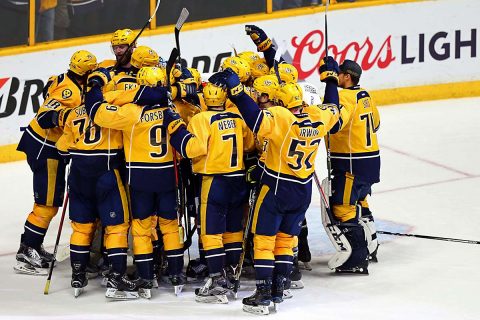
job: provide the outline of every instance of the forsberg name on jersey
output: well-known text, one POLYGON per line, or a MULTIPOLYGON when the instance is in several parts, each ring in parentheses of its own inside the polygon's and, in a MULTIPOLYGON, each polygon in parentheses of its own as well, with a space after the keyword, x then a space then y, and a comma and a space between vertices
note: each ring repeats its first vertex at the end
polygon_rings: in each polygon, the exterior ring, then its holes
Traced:
POLYGON ((300 136, 303 137, 311 137, 318 136, 319 134, 319 130, 315 128, 301 128, 300 131, 300 136))
POLYGON ((236 127, 235 122, 235 121, 231 119, 226 119, 228 120, 222 120, 218 122, 218 129, 220 130, 224 130, 234 128, 236 127))
POLYGON ((142 115, 141 120, 141 122, 147 122, 159 120, 163 120, 163 112, 162 110, 158 110, 154 112, 149 112, 142 115))

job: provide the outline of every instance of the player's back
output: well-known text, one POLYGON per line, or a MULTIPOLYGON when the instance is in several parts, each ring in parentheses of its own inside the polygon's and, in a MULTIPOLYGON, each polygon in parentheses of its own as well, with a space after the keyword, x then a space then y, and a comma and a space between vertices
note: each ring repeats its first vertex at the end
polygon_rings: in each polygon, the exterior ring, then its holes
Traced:
POLYGON ((209 175, 223 175, 232 176, 244 174, 244 168, 243 155, 245 147, 250 148, 253 144, 253 139, 248 137, 248 128, 237 110, 233 109, 229 109, 229 111, 216 111, 210 110, 199 113, 192 118, 188 126, 188 131, 198 138, 194 146, 187 144, 187 153, 190 157, 192 151, 200 156, 192 156, 193 171, 197 173, 209 175), (248 145, 244 145, 244 140, 248 145))
POLYGON ((362 88, 356 86, 348 89, 341 90, 339 94, 341 106, 347 109, 349 116, 343 123, 341 129, 330 137, 330 145, 332 160, 332 165, 334 169, 338 169, 362 176, 373 182, 379 181, 380 156, 378 142, 376 133, 380 125, 380 118, 378 110, 367 91, 362 88))
POLYGON ((94 174, 120 167, 123 163, 123 147, 122 132, 117 130, 104 128, 92 123, 86 112, 85 106, 81 105, 71 111, 66 120, 62 137, 58 140, 57 145, 59 152, 64 153, 69 153, 72 158, 72 165, 80 169, 87 174, 94 174))

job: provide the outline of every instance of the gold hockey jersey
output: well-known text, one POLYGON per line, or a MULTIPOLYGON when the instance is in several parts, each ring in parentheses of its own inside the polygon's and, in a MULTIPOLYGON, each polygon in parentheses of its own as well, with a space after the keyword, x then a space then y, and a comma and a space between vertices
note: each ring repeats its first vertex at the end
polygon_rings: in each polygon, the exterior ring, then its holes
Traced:
POLYGON ((107 103, 104 103, 99 106, 94 115, 94 122, 100 126, 106 128, 121 130, 123 136, 124 150, 126 160, 127 174, 127 181, 134 189, 157 192, 171 190, 175 187, 175 181, 173 161, 173 149, 168 142, 170 138, 166 128, 163 123, 163 112, 166 108, 165 107, 153 109, 147 107, 143 108, 134 104, 126 104, 122 106, 118 106, 107 103))
POLYGON ((333 171, 348 172, 356 176, 360 176, 368 181, 373 183, 379 181, 380 161, 380 156, 377 138, 377 134, 380 124, 380 116, 377 108, 367 91, 357 86, 339 91, 340 105, 344 110, 346 115, 342 115, 342 124, 340 130, 330 136, 330 146, 333 171))
POLYGON ((23 134, 18 146, 17 150, 25 152, 28 156, 57 158, 59 157, 55 144, 63 132, 62 128, 64 119, 68 114, 68 110, 77 107, 82 104, 83 91, 80 85, 66 73, 52 78, 53 82, 48 89, 48 93, 43 103, 40 107, 35 117, 31 121, 23 134), (37 120, 50 110, 61 111, 60 123, 58 127, 47 129, 41 128, 37 120))
POLYGON ((118 168, 123 165, 123 143, 121 131, 101 127, 93 123, 87 114, 85 107, 81 105, 70 112, 65 122, 64 130, 63 134, 57 142, 58 152, 63 155, 71 154, 72 162, 76 168, 80 168, 85 174, 93 175, 104 171, 118 168))
POLYGON ((233 176, 244 175, 244 163, 243 159, 244 151, 252 151, 254 147, 253 135, 246 125, 241 116, 236 108, 231 108, 226 111, 218 111, 208 110, 195 115, 191 120, 188 126, 188 135, 182 141, 181 147, 178 151, 184 156, 192 159, 193 172, 206 175, 218 175, 233 176))
POLYGON ((284 107, 276 106, 262 111, 263 117, 257 132, 258 136, 264 138, 264 151, 262 155, 263 162, 258 163, 263 166, 262 182, 266 184, 278 195, 287 195, 297 189, 299 185, 305 185, 311 182, 312 176, 315 169, 315 159, 321 139, 339 121, 339 112, 334 113, 327 108, 320 106, 312 106, 304 108, 302 113, 294 114, 284 107))

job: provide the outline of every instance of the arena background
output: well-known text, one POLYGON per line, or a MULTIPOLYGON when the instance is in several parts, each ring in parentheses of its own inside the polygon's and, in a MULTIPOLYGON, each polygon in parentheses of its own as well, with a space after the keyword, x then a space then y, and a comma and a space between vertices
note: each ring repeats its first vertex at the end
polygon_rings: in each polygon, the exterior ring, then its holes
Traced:
MULTIPOLYGON (((357 60, 365 70, 361 84, 370 90, 379 105, 404 102, 480 95, 480 66, 477 49, 479 36, 477 14, 480 10, 480 2, 469 0, 445 1, 370 0, 372 1, 342 2, 331 6, 328 14, 329 34, 329 53, 340 61, 346 58, 357 60)), ((14 150, 21 134, 20 128, 26 126, 41 103, 41 88, 50 75, 64 72, 68 66, 69 56, 78 49, 90 50, 100 60, 112 58, 109 40, 112 32, 119 28, 140 28, 149 18, 155 7, 155 1, 118 0, 112 1, 69 1, 77 6, 68 8, 71 20, 66 35, 75 38, 35 44, 33 24, 28 22, 35 17, 33 10, 29 16, 28 6, 13 9, 5 4, 12 1, 2 1, 0 16, 6 26, 0 35, 1 47, 16 44, 24 45, 3 48, 0 52, 0 158, 2 162, 23 159, 23 155, 14 150), (90 3, 81 10, 81 3, 90 3)), ((162 1, 155 19, 138 40, 139 44, 150 45, 166 58, 174 45, 173 24, 184 6, 192 12, 181 33, 182 56, 187 65, 196 67, 205 74, 217 71, 223 58, 233 55, 234 47, 237 51, 256 50, 244 30, 244 24, 256 24, 263 28, 276 43, 284 42, 287 49, 284 58, 291 61, 300 71, 300 78, 322 88, 316 71, 320 58, 324 53, 324 6, 320 5, 284 10, 272 11, 271 1, 162 1)))

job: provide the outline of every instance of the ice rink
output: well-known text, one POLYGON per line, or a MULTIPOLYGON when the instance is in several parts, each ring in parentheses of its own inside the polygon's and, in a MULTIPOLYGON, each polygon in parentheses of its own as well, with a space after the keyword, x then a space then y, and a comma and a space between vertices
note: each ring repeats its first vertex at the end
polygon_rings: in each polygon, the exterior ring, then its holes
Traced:
MULTIPOLYGON (((377 229, 476 240, 480 240, 480 131, 478 123, 480 119, 480 98, 465 98, 381 107, 381 127, 379 133, 382 161, 381 182, 373 187, 373 196, 369 202, 378 224, 377 229)), ((333 250, 320 223, 319 196, 316 190, 308 214, 313 271, 304 271, 305 289, 294 291, 294 298, 281 304, 278 313, 267 316, 277 319, 379 320, 402 319, 443 320, 480 319, 479 287, 480 283, 480 245, 401 237, 380 236, 379 263, 369 265, 370 276, 337 276, 327 268, 327 262, 333 250)), ((0 319, 194 319, 253 318, 257 316, 242 312, 241 299, 222 305, 199 304, 194 301, 194 285, 187 285, 180 297, 175 297, 172 289, 164 287, 153 290, 151 301, 141 299, 127 302, 107 301, 98 279, 91 280, 83 294, 75 300, 70 284, 70 271, 69 260, 62 262, 55 268, 49 295, 43 295, 46 277, 37 277, 15 274, 13 268, 24 221, 33 204, 31 174, 26 161, 0 164, 0 195, 2 230, 0 234, 0 319)), ((52 251, 59 222, 59 214, 53 221, 45 241, 46 248, 52 251)), ((253 281, 244 281, 238 298, 248 296, 254 288, 253 281)), ((317 171, 321 177, 326 175, 325 156, 317 158, 317 171)), ((64 227, 61 244, 68 243, 70 228, 67 223, 64 227)))

